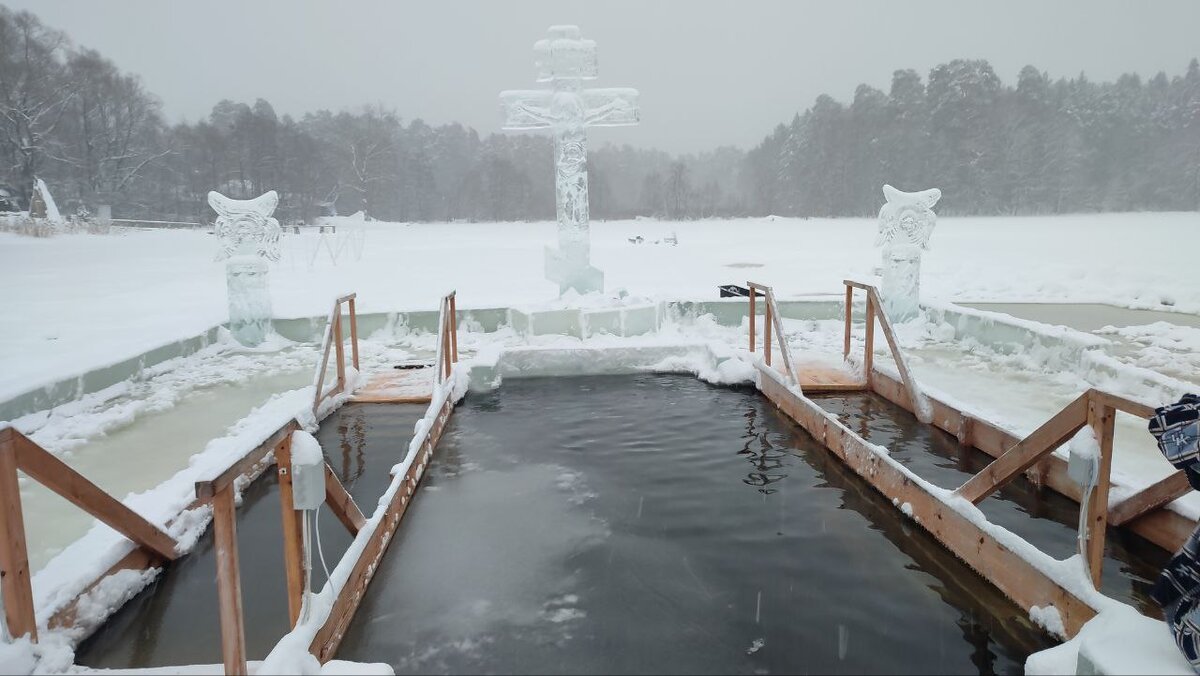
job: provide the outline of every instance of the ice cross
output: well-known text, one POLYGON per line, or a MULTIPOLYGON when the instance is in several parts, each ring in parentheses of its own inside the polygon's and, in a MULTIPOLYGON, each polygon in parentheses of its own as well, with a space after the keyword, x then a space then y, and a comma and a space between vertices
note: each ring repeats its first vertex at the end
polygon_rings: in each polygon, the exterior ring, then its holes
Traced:
POLYGON ((554 135, 556 194, 559 249, 546 248, 545 271, 547 278, 559 284, 561 294, 572 288, 580 294, 603 290, 603 273, 590 265, 588 182, 586 159, 586 127, 591 126, 620 126, 638 124, 637 90, 629 88, 583 89, 583 81, 597 78, 596 43, 581 38, 578 26, 551 26, 547 38, 537 41, 534 46, 537 82, 550 82, 551 89, 502 91, 500 95, 506 130, 551 129, 554 135))

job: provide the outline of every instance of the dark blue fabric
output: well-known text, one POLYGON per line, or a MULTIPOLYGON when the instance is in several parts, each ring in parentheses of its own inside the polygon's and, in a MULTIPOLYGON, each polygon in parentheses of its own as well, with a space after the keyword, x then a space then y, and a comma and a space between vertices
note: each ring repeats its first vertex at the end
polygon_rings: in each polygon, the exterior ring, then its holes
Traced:
POLYGON ((1156 409, 1155 414, 1149 421, 1148 429, 1155 438, 1164 457, 1178 469, 1197 469, 1193 466, 1200 460, 1200 396, 1193 394, 1185 394, 1178 403, 1156 409))

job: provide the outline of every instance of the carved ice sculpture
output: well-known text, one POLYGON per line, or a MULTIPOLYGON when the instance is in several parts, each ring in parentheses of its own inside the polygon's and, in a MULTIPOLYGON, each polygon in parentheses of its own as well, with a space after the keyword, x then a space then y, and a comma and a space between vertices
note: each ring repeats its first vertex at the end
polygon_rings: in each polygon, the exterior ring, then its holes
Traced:
POLYGON ((551 26, 548 37, 534 44, 537 82, 550 82, 551 89, 502 91, 500 95, 507 130, 550 129, 554 135, 555 170, 559 250, 546 249, 545 273, 547 278, 558 283, 562 294, 571 288, 580 293, 603 291, 603 273, 590 265, 588 181, 586 158, 586 127, 591 126, 620 126, 637 124, 639 120, 638 91, 627 88, 583 89, 583 81, 597 78, 596 43, 582 38, 577 26, 551 26))
POLYGON ((911 193, 903 192, 884 184, 883 191, 887 201, 879 211, 879 234, 875 246, 882 246, 883 266, 882 294, 886 312, 892 321, 903 321, 917 315, 919 311, 920 288, 920 268, 922 252, 927 249, 932 232, 936 224, 936 215, 931 209, 941 197, 941 191, 937 188, 911 193))
POLYGON ((280 199, 274 190, 251 200, 235 200, 213 191, 208 194, 208 202, 218 215, 215 225, 215 233, 221 241, 221 248, 216 260, 226 260, 227 286, 231 332, 236 340, 246 346, 257 346, 263 342, 270 330, 272 311, 267 277, 268 267, 264 259, 275 261, 281 257, 279 241, 282 230, 277 220, 271 217, 280 199))

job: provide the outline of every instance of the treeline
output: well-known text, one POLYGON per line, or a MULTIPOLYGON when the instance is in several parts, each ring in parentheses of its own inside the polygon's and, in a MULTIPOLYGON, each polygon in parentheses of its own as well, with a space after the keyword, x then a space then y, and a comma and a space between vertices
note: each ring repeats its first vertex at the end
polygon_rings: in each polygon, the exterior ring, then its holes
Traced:
POLYGON ((913 70, 895 71, 889 94, 861 84, 849 106, 822 95, 813 106, 770 135, 745 158, 747 198, 756 214, 831 216, 874 214, 880 202, 879 186, 886 182, 908 191, 936 186, 944 191, 938 212, 961 214, 1019 214, 1149 210, 1194 210, 1200 208, 1200 64, 1193 58, 1184 75, 1170 78, 1162 72, 1145 82, 1136 75, 1123 75, 1114 83, 1093 83, 1084 76, 1055 80, 1030 65, 1020 71, 1015 87, 1003 85, 986 60, 957 60, 933 68, 926 82, 913 70))
MULTIPOLYGON (((1142 79, 1130 74, 1113 83, 1092 83, 1083 77, 1054 80, 1031 66, 1022 71, 1014 88, 1003 85, 985 61, 954 61, 932 70, 926 83, 912 70, 896 71, 889 94, 862 85, 848 106, 824 96, 749 152, 730 147, 683 157, 626 146, 591 148, 589 160, 592 218, 629 218, 642 215, 673 219, 776 214, 802 216, 869 215, 878 210, 883 182, 905 189, 943 188, 940 213, 985 214, 1200 208, 1200 67, 1194 59, 1183 76, 1142 79)), ((213 188, 235 197, 251 197, 273 188, 282 194, 278 214, 285 222, 359 211, 386 221, 496 221, 554 218, 552 140, 539 134, 480 134, 456 123, 434 127, 380 108, 279 117, 267 101, 217 103, 206 120, 170 125, 155 96, 96 52, 74 46, 64 34, 41 24, 35 16, 0 7, 0 188, 26 199, 36 176, 47 181, 64 215, 108 203, 117 217, 187 221, 211 219, 204 196, 213 188)))

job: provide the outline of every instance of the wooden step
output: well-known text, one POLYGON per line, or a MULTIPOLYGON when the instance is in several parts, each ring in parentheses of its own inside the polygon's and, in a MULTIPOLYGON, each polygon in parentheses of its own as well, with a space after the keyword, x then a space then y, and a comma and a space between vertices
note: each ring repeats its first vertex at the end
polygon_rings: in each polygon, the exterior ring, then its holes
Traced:
MULTIPOLYGON (((802 390, 807 394, 829 392, 863 391, 867 389, 865 381, 857 374, 842 366, 827 363, 801 360, 796 362, 795 366, 802 390)), ((772 360, 772 367, 781 373, 785 373, 785 368, 781 355, 775 353, 772 360)))
POLYGON ((434 369, 431 365, 423 368, 390 369, 372 374, 369 378, 367 385, 356 392, 349 400, 353 403, 429 403, 432 397, 434 369))

